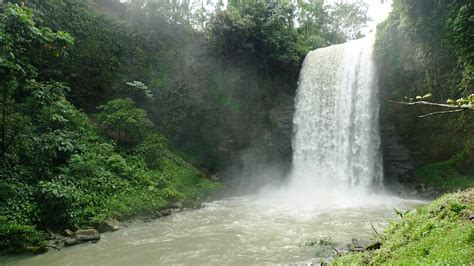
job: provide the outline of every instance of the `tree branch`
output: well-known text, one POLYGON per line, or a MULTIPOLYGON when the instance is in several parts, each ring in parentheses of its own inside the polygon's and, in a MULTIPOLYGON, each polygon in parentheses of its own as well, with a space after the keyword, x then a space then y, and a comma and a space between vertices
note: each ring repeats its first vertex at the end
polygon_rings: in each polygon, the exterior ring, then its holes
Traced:
POLYGON ((337 256, 342 256, 342 255, 337 249, 332 246, 330 247, 339 255, 337 256))
POLYGON ((422 118, 423 118, 435 115, 445 114, 450 113, 456 113, 465 111, 467 109, 455 109, 457 110, 442 111, 434 112, 419 116, 417 117, 422 118))
POLYGON ((456 109, 454 110, 442 111, 434 112, 418 116, 419 118, 423 118, 435 115, 445 114, 452 113, 457 113, 462 112, 466 110, 472 110, 474 111, 473 107, 474 108, 471 104, 457 105, 443 104, 424 101, 415 101, 411 102, 387 100, 387 102, 393 103, 401 105, 412 106, 429 106, 447 108, 452 109, 456 109))
POLYGON ((6 153, 8 149, 14 142, 16 138, 20 131, 21 130, 16 130, 13 134, 9 141, 8 142, 5 146, 0 153, 0 158, 3 158, 6 153))

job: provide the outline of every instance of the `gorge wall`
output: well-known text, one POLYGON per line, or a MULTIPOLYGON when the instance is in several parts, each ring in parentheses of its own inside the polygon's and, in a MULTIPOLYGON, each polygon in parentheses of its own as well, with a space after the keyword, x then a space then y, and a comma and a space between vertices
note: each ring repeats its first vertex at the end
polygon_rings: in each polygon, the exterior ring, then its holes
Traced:
POLYGON ((466 1, 447 1, 442 3, 433 1, 413 1, 399 0, 394 2, 393 10, 388 20, 378 26, 374 55, 379 73, 380 101, 381 103, 380 118, 385 177, 387 181, 410 183, 423 181, 419 169, 436 165, 435 172, 430 170, 432 175, 438 175, 447 182, 457 175, 473 179, 473 160, 467 155, 473 152, 474 125, 468 121, 474 121, 472 112, 453 114, 437 115, 424 118, 418 116, 440 110, 432 107, 408 107, 391 103, 386 100, 402 101, 429 93, 433 95, 429 100, 433 102, 444 103, 448 99, 456 99, 467 96, 474 92, 474 81, 472 77, 474 62, 472 56, 465 53, 474 50, 473 35, 469 35, 468 16, 473 14, 473 6, 466 1), (460 37, 464 34, 471 43, 459 43, 460 37), (446 161, 445 165, 438 164, 446 161))

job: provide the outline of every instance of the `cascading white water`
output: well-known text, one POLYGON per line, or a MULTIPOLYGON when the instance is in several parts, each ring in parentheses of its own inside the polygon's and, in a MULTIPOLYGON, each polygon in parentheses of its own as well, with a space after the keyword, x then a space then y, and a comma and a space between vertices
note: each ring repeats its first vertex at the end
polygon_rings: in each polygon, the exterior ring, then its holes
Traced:
POLYGON ((293 185, 316 188, 329 189, 337 189, 355 187, 364 189, 381 185, 383 176, 381 156, 379 151, 380 143, 378 120, 379 104, 377 98, 377 88, 375 70, 372 59, 373 35, 358 40, 313 51, 307 55, 302 68, 296 100, 296 111, 294 117, 294 122, 295 133, 293 143, 293 172, 292 179, 293 185))

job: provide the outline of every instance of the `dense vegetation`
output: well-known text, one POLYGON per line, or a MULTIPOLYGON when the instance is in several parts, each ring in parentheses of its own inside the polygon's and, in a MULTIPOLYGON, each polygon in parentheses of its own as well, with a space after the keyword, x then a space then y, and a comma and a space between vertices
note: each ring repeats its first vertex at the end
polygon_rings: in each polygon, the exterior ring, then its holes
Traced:
POLYGON ((280 152, 273 152, 275 139, 270 113, 279 96, 292 99, 301 62, 308 50, 337 43, 359 36, 360 27, 366 20, 364 6, 341 4, 332 9, 325 7, 322 1, 297 4, 265 2, 231 2, 225 11, 219 4, 211 12, 203 6, 196 11, 195 6, 175 1, 103 1, 47 0, 15 1, 0 2, 0 85, 2 90, 0 136, 0 249, 11 251, 35 251, 43 246, 43 231, 96 225, 108 217, 123 218, 163 208, 174 201, 206 197, 221 186, 206 179, 202 169, 209 174, 225 169, 241 152, 257 143, 273 156, 281 156, 280 152))
MULTIPOLYGON (((419 95, 432 94, 430 101, 444 103, 449 99, 457 99, 474 93, 474 81, 473 77, 474 63, 474 41, 473 22, 474 6, 471 1, 426 1, 396 0, 388 20, 378 26, 375 56, 379 68, 381 97, 383 101, 381 108, 381 121, 382 127, 394 126, 404 145, 410 150, 410 154, 419 168, 411 175, 420 181, 439 188, 451 190, 459 187, 468 187, 474 185, 473 135, 473 112, 467 111, 460 113, 432 116, 420 119, 419 115, 440 110, 435 107, 422 107, 414 109, 384 101, 389 100, 399 101, 419 95)), ((414 181, 408 178, 408 182, 414 181)))
POLYGON ((57 230, 77 226, 94 226, 109 217, 121 217, 134 215, 165 207, 172 201, 205 197, 220 186, 204 178, 202 173, 169 151, 165 138, 158 133, 153 123, 148 119, 145 111, 137 107, 134 101, 128 98, 111 100, 96 108, 98 112, 90 117, 73 106, 65 97, 70 88, 65 84, 40 74, 41 64, 48 60, 58 61, 69 52, 74 40, 70 33, 56 32, 44 27, 37 27, 33 21, 31 11, 12 4, 2 6, 0 21, 1 45, 1 67, 2 101, 0 177, 0 248, 9 251, 34 251, 42 246, 43 236, 38 230, 57 230))
POLYGON ((470 189, 461 193, 449 194, 442 197, 427 205, 403 214, 402 220, 391 225, 380 240, 382 248, 371 251, 346 255, 336 259, 334 265, 416 265, 420 264, 427 265, 444 265, 448 264, 459 265, 467 265, 471 263, 474 255, 474 225, 469 217, 474 212, 474 190, 470 189))

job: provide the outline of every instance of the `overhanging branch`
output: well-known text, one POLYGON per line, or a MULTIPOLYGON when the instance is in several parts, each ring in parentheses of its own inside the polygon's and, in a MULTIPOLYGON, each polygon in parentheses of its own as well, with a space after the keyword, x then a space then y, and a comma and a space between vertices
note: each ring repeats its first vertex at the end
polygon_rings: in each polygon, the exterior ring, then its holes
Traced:
POLYGON ((434 112, 419 116, 418 117, 420 118, 429 117, 429 116, 445 114, 452 113, 456 113, 465 111, 467 109, 455 109, 457 110, 442 111, 434 112))
POLYGON ((455 109, 454 110, 450 110, 433 112, 426 114, 418 116, 419 118, 423 118, 431 116, 444 114, 455 113, 464 112, 462 111, 470 110, 474 111, 473 106, 469 104, 459 105, 455 105, 436 103, 424 101, 409 101, 411 102, 399 101, 387 100, 387 102, 393 103, 401 105, 412 106, 426 106, 439 107, 451 109, 455 109))

